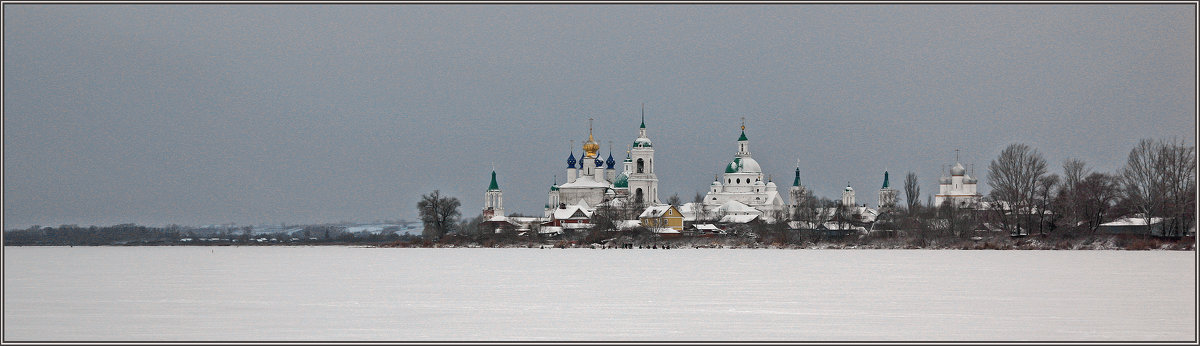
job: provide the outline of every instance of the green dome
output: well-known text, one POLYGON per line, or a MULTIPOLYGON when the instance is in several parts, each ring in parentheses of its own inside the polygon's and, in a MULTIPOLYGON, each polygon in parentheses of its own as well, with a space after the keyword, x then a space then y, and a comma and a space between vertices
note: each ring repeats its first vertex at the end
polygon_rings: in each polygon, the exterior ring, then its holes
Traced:
POLYGON ((737 173, 741 167, 741 158, 736 158, 725 168, 725 173, 737 173))
POLYGON ((617 188, 628 188, 628 175, 624 172, 623 172, 615 178, 613 185, 617 188))
POLYGON ((633 146, 634 147, 652 147, 652 145, 651 141, 647 138, 639 138, 634 141, 633 146))

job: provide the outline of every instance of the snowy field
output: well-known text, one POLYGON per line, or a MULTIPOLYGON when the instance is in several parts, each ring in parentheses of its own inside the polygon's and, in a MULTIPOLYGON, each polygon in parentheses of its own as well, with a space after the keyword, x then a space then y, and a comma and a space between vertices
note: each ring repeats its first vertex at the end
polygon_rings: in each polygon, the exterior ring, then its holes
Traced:
POLYGON ((434 249, 270 246, 266 247, 4 247, 3 341, 114 340, 182 341, 257 340, 379 341, 426 340, 535 340, 884 341, 911 340, 992 341, 1046 340, 1053 341, 1196 341, 1196 252, 1186 251, 1054 251, 671 249, 434 249))

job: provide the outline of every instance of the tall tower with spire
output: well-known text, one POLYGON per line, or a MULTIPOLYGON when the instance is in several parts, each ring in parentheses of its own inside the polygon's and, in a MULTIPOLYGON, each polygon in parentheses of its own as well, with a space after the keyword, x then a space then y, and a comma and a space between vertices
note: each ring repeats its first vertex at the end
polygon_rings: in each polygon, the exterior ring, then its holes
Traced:
POLYGON ((802 184, 800 177, 800 169, 799 171, 800 162, 798 158, 796 165, 794 178, 793 185, 789 189, 789 193, 793 206, 799 205, 807 195, 807 189, 802 184))
POLYGON ((487 219, 496 216, 503 216, 505 215, 503 207, 502 192, 498 186, 495 169, 493 167, 491 174, 491 181, 487 190, 485 193, 485 203, 482 213, 484 218, 487 219))
POLYGON ((657 195, 658 181, 654 168, 654 152, 652 141, 647 137, 643 103, 638 137, 635 140, 630 151, 633 170, 628 179, 629 195, 633 202, 639 201, 648 205, 656 205, 660 203, 657 195))
POLYGON ((896 189, 890 187, 888 172, 885 170, 884 174, 883 185, 879 191, 878 206, 881 212, 893 209, 895 206, 898 193, 896 189))

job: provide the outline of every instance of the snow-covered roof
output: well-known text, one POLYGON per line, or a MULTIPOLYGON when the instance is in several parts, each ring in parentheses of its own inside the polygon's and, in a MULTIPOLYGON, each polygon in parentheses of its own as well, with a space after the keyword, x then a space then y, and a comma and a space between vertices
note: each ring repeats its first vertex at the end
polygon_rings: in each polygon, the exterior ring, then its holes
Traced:
POLYGON ((592 216, 593 211, 586 208, 586 203, 582 203, 582 205, 568 205, 564 208, 555 209, 552 215, 554 219, 570 219, 578 213, 582 213, 583 217, 590 219, 592 216))
POLYGON ((756 219, 760 216, 756 214, 750 215, 726 215, 718 222, 725 223, 747 223, 756 219))
POLYGON ((543 234, 560 233, 564 232, 562 227, 550 226, 544 226, 546 227, 541 227, 538 233, 543 234))
POLYGON ((788 221, 788 227, 792 229, 817 229, 817 224, 813 222, 805 221, 788 221))
POLYGON ((638 227, 641 225, 640 220, 618 220, 615 225, 617 229, 629 229, 638 227))
MULTIPOLYGON (((1145 218, 1141 217, 1124 217, 1110 222, 1101 224, 1100 226, 1107 226, 1111 227, 1116 226, 1143 226, 1147 225, 1145 218)), ((1164 219, 1160 217, 1154 217, 1150 219, 1150 224, 1156 224, 1160 223, 1164 221, 1164 219)))
POLYGON ((563 228, 570 229, 583 229, 592 228, 594 225, 590 223, 565 223, 564 225, 563 223, 563 228))
POLYGON ((742 203, 735 200, 729 200, 718 208, 719 211, 726 213, 758 214, 761 214, 761 211, 742 203))
POLYGON ((520 224, 529 224, 543 222, 548 221, 548 218, 534 217, 508 217, 509 221, 520 224))
POLYGON ((559 189, 582 188, 609 188, 613 187, 612 184, 606 181, 598 181, 589 176, 584 176, 577 178, 574 182, 565 183, 559 186, 559 189))
POLYGON ((639 216, 639 218, 657 217, 661 217, 665 213, 673 206, 670 205, 662 205, 658 206, 652 206, 645 209, 639 216))
POLYGON ((652 231, 657 234, 677 234, 681 233, 680 231, 670 228, 653 228, 652 231))
POLYGON ((714 231, 718 231, 721 229, 716 226, 712 224, 695 224, 694 227, 698 230, 714 231))
POLYGON ((485 221, 486 222, 509 222, 508 217, 501 215, 495 215, 485 221))

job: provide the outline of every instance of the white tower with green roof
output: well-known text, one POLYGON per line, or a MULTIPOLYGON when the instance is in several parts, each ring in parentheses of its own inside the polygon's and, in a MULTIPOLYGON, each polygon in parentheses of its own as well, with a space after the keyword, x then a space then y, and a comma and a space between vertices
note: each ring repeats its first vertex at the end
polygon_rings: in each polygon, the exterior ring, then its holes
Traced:
POLYGON ((659 201, 657 192, 658 182, 654 168, 654 151, 651 140, 646 136, 646 127, 644 119, 644 104, 642 110, 642 121, 639 130, 639 134, 633 143, 630 152, 633 169, 627 180, 630 201, 635 203, 639 201, 646 205, 659 205, 659 201))
POLYGON ((885 210, 890 210, 895 207, 898 193, 896 189, 890 187, 888 173, 885 169, 883 184, 879 192, 878 207, 881 212, 885 210))
POLYGON ((485 219, 494 216, 503 216, 505 215, 503 207, 502 192, 498 186, 495 169, 493 168, 491 175, 491 182, 485 194, 485 204, 483 210, 483 215, 485 219))

